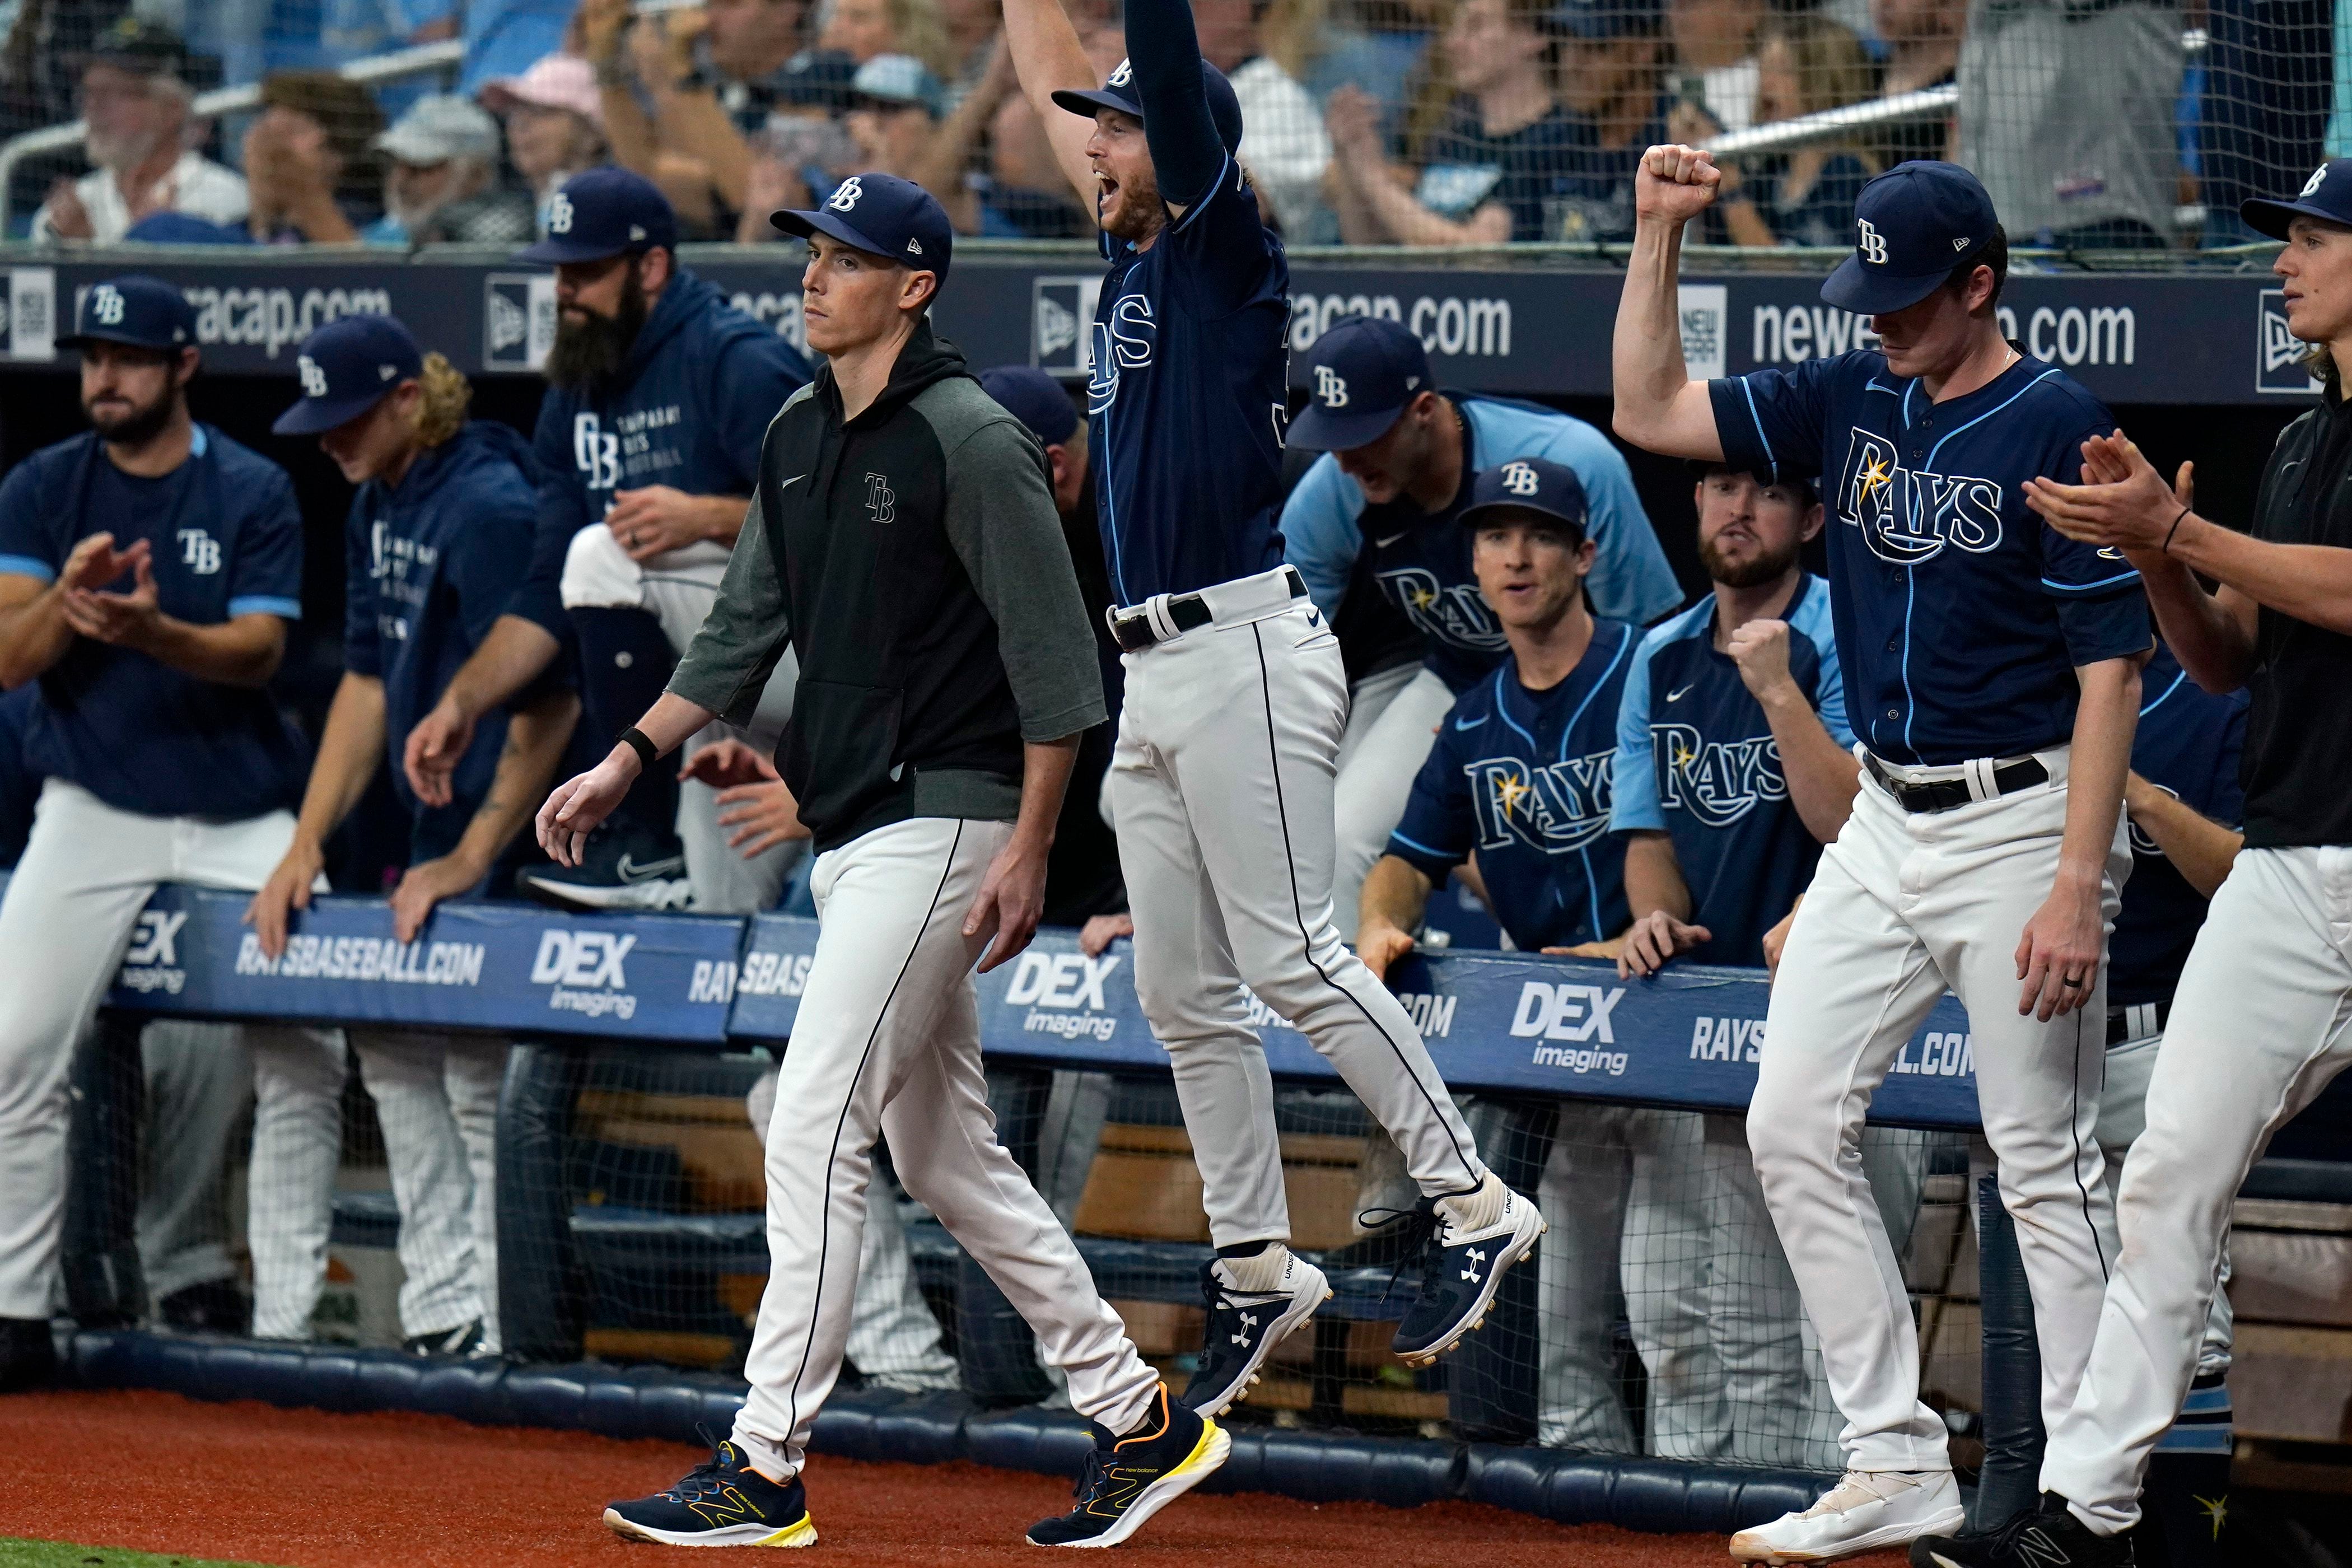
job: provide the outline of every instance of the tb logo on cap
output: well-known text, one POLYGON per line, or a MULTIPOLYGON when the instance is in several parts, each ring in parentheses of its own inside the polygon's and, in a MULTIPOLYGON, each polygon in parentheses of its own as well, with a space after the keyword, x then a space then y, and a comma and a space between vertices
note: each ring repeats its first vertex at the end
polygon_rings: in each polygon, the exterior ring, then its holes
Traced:
POLYGON ((315 398, 327 396, 329 390, 328 379, 322 368, 307 354, 298 358, 299 374, 305 395, 315 398))
POLYGON ((828 209, 845 213, 852 210, 863 195, 861 176, 853 175, 843 181, 826 203, 828 209))
POLYGON ((559 190, 551 199, 549 215, 549 231, 553 234, 567 234, 571 231, 574 216, 572 205, 565 194, 559 190))
POLYGON ((1339 408, 1347 405, 1349 398, 1346 381, 1331 366, 1317 366, 1315 395, 1327 408, 1339 408))
POLYGON ((2329 167, 2324 163, 2310 175, 2299 193, 2297 200, 2307 198, 2315 193, 2325 182, 2329 167))
POLYGON ((1123 59, 1108 79, 1107 85, 1110 87, 1125 87, 1130 82, 1132 74, 1131 60, 1123 59))
POLYGON ((1539 477, 1528 463, 1516 461, 1503 466, 1500 471, 1503 488, 1514 495, 1532 498, 1539 492, 1539 477))
POLYGON ((1888 248, 1885 238, 1869 220, 1858 219, 1859 237, 1857 246, 1860 255, 1866 262, 1884 265, 1888 260, 1888 248))
POLYGON ((93 320, 100 323, 111 326, 121 324, 124 317, 126 303, 119 290, 110 283, 94 289, 90 298, 90 313, 93 320))

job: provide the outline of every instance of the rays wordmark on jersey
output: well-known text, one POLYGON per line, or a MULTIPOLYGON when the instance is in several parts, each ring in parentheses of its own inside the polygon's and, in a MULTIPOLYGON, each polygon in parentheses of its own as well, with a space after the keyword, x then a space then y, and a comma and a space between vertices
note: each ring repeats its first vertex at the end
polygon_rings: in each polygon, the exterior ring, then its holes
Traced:
POLYGON ((1532 765, 1521 758, 1507 756, 1481 760, 1465 767, 1480 831, 1481 850, 1500 850, 1517 842, 1549 854, 1569 853, 1590 843, 1607 831, 1612 802, 1612 748, 1549 764, 1532 765))
POLYGON ((1153 363, 1157 343, 1158 325, 1150 300, 1139 292, 1119 296, 1108 313, 1092 323, 1093 345, 1088 384, 1089 414, 1100 415, 1117 399, 1122 371, 1148 367, 1153 363))
POLYGON ((1420 633, 1459 647, 1498 652, 1507 647, 1506 639, 1475 583, 1446 584, 1433 573, 1423 567, 1405 567, 1376 574, 1380 586, 1420 633))
POLYGON ((1788 796, 1777 741, 1769 736, 1729 742, 1706 742, 1696 727, 1677 722, 1652 725, 1657 788, 1662 807, 1685 809, 1708 827, 1723 827, 1739 820, 1761 802, 1784 801, 1788 796))
POLYGON ((1839 518, 1845 525, 1859 527, 1872 553, 1890 563, 1911 566, 1933 558, 1948 545, 1979 554, 1996 549, 2002 539, 2002 486, 1983 479, 1916 471, 1901 467, 1895 444, 1886 437, 1854 426, 1837 489, 1839 518))

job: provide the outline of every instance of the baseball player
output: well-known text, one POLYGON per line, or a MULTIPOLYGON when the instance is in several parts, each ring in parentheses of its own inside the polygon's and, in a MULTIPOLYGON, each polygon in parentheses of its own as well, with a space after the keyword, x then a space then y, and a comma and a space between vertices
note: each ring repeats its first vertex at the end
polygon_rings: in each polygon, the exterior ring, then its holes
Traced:
MULTIPOLYGON (((471 388, 440 354, 425 355, 404 324, 387 316, 344 317, 310 334, 297 353, 303 395, 272 426, 278 436, 312 436, 356 489, 346 521, 345 671, 331 706, 289 847, 247 910, 263 952, 273 959, 284 952, 291 911, 305 908, 324 870, 327 843, 385 765, 390 737, 405 734, 487 637, 523 584, 537 509, 538 466, 523 438, 500 423, 466 419, 471 388)), ((492 1353, 499 1348, 495 1125, 508 1042, 472 1035, 352 1026, 346 1034, 379 1115, 399 1218, 400 1319, 409 1349, 423 1353, 492 1353)), ((489 884, 554 771, 577 716, 577 700, 561 682, 544 679, 480 722, 450 775, 447 803, 425 803, 396 773, 393 791, 410 818, 409 863, 391 898, 394 933, 402 943, 416 941, 436 902, 489 884)))
POLYGON ((2123 1242, 2075 1400, 2049 1415, 2041 1505, 1991 1535, 1921 1542, 1914 1562, 2010 1568, 2097 1568, 2133 1561, 2129 1537, 2148 1454, 2182 1409, 2205 1344, 2235 1194, 2272 1134, 2352 1061, 2352 956, 2342 912, 2352 891, 2352 800, 2344 788, 2352 729, 2343 707, 2352 672, 2352 472, 2342 376, 2352 357, 2352 159, 2325 163, 2292 200, 2249 200, 2241 210, 2250 226, 2287 242, 2273 266, 2283 283, 2290 331, 2316 349, 2310 363, 2326 387, 2320 405, 2288 426, 2270 456, 2248 531, 2216 524, 2195 511, 2187 464, 2170 487, 2119 432, 2086 443, 2082 483, 2036 482, 2030 500, 2050 524, 2083 548, 2118 551, 2144 577, 2163 637, 2194 681, 2209 691, 2250 689, 2242 767, 2244 839, 2183 967, 2145 1100, 2146 1126, 2125 1163, 2116 1205, 2123 1242))
MULTIPOLYGON (((677 217, 656 186, 629 171, 608 166, 573 176, 552 200, 548 235, 517 259, 556 268, 559 322, 533 442, 543 480, 530 583, 407 737, 403 758, 415 795, 437 808, 452 802, 450 773, 467 752, 474 723, 530 687, 576 637, 584 720, 595 742, 615 733, 655 700, 714 599, 756 475, 759 444, 768 421, 809 373, 797 349, 676 261, 677 217)), ((799 850, 790 845, 749 866, 728 847, 709 784, 668 772, 648 783, 581 868, 529 869, 517 884, 556 902, 595 908, 646 908, 684 902, 719 912, 747 912, 772 903, 799 850)), ((753 737, 770 746, 789 711, 790 668, 783 669, 753 737)))
POLYGON ((812 879, 821 933, 765 1139, 771 1271, 746 1368, 751 1394, 715 1457, 667 1491, 608 1508, 605 1522, 623 1536, 683 1544, 803 1546, 815 1541, 800 1475, 811 1427, 838 1373, 858 1262, 874 1140, 887 1134, 900 1179, 982 1266, 1033 1327, 1097 1436, 1074 1510, 1029 1531, 1035 1545, 1113 1546, 1224 1461, 1228 1435, 1171 1397, 1098 1294, 1075 1247, 995 1136, 981 1065, 972 962, 994 968, 1026 946, 1039 917, 1047 848, 1080 731, 1105 717, 1083 612, 1034 439, 978 388, 957 352, 932 337, 927 310, 950 266, 953 233, 939 203, 908 181, 871 173, 845 179, 820 211, 776 213, 777 226, 809 240, 803 317, 825 367, 772 423, 755 493, 718 601, 666 693, 596 768, 558 788, 540 813, 541 841, 567 863, 641 772, 717 717, 748 717, 789 638, 802 674, 779 761, 819 853, 812 879))
MULTIPOLYGON (((278 667, 289 622, 300 616, 301 530, 290 482, 278 467, 189 416, 185 390, 199 368, 194 310, 172 285, 136 275, 94 284, 78 304, 71 343, 81 350, 80 399, 93 429, 31 455, 0 486, 0 686, 40 682, 26 743, 26 763, 45 779, 30 837, 0 906, 0 1385, 41 1375, 49 1362, 48 1318, 57 1288, 64 1203, 68 1058, 130 945, 142 907, 163 880, 256 889, 289 842, 303 748, 261 688, 278 667)), ((248 1026, 257 1094, 250 1232, 287 1245, 256 1251, 257 1332, 300 1335, 322 1279, 336 1155, 317 1131, 340 1126, 341 1046, 331 1033, 248 1026)))
POLYGON ((2120 805, 2149 632, 2137 572, 2126 562, 2056 534, 2024 506, 2027 480, 2079 472, 2083 440, 2111 429, 2105 410, 2058 369, 2031 361, 2000 337, 1994 308, 2006 269, 2006 237, 1975 176, 1950 163, 1907 163, 1871 182, 1856 204, 1856 248, 1822 286, 1829 305, 1869 315, 1881 346, 1709 384, 1685 376, 1674 288, 1682 228, 1713 202, 1719 174, 1707 153, 1662 145, 1644 153, 1637 190, 1638 230, 1613 342, 1619 433, 1649 449, 1819 482, 1834 520, 1827 526, 1835 639, 1864 780, 1844 828, 1823 854, 1783 950, 1748 1121, 1749 1144, 1773 1219, 1822 1344, 1825 1375, 1846 1422, 1844 1478, 1813 1506, 1733 1536, 1732 1556, 1749 1562, 1817 1561, 1948 1531, 1963 1519, 1941 1417, 1919 1401, 1917 1342, 1906 1289, 1855 1149, 1868 1101, 1899 1051, 1948 985, 1969 1010, 1980 1111, 2040 1316, 2045 1417, 2072 1404, 2116 1245, 2094 1129, 2104 1053, 2105 937, 2129 861, 2120 805))
POLYGON ((1436 388, 1421 340, 1399 322, 1357 315, 1341 320, 1318 337, 1301 367, 1309 397, 1286 434, 1289 447, 1320 452, 1282 507, 1285 552, 1325 616, 1342 626, 1342 602, 1353 585, 1385 598, 1417 635, 1412 656, 1353 682, 1334 794, 1338 834, 1332 902, 1343 913, 1356 910, 1363 879, 1400 817, 1439 718, 1503 659, 1506 641, 1472 574, 1466 531, 1452 525, 1476 474, 1511 458, 1544 458, 1575 471, 1585 497, 1596 560, 1587 583, 1596 614, 1642 626, 1677 607, 1683 595, 1636 494, 1626 461, 1602 433, 1583 421, 1525 403, 1436 388))
POLYGON ((1397 1329, 1395 1350, 1414 1362, 1442 1354, 1483 1318, 1500 1274, 1532 1249, 1544 1224, 1532 1205, 1488 1173, 1404 1008, 1344 946, 1332 915, 1333 783, 1347 690, 1338 643, 1283 554, 1276 518, 1286 389, 1286 261, 1234 154, 1244 128, 1230 82, 1203 63, 1187 0, 1133 0, 1124 14, 1129 56, 1101 87, 1058 0, 1008 0, 1006 31, 1022 82, 1073 185, 1094 202, 1109 266, 1093 323, 1089 444, 1127 682, 1109 789, 1135 931, 1136 991, 1156 1037, 1170 1052, 1218 1256, 1203 1268, 1206 1321, 1202 1363, 1184 1397, 1202 1412, 1220 1413, 1245 1390, 1274 1345, 1307 1321, 1328 1291, 1321 1272, 1292 1254, 1270 1073, 1241 1005, 1242 983, 1322 1051, 1398 1145, 1430 1206, 1422 1293, 1397 1329))

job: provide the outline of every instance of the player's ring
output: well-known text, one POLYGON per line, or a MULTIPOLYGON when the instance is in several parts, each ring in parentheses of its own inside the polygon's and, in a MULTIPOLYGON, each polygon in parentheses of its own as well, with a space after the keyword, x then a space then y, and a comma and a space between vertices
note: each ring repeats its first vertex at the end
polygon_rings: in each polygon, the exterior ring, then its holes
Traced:
POLYGON ((2086 984, 2082 977, 2069 975, 2062 977, 2062 985, 2070 988, 2078 988, 2086 984))

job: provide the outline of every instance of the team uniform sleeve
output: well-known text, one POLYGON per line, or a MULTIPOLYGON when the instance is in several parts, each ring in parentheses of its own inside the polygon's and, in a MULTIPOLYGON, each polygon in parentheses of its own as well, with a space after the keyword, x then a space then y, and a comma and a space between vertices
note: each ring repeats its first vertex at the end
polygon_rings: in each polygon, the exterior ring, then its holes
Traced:
POLYGON ((252 498, 251 508, 238 528, 236 560, 230 565, 226 614, 230 619, 251 614, 269 614, 289 621, 301 619, 302 528, 290 481, 281 470, 271 467, 252 498))
MULTIPOLYGON (((2152 646, 2153 637, 2144 589, 2138 574, 2119 553, 2068 539, 2038 517, 2042 559, 2042 589, 2053 601, 2071 662, 2078 668, 2104 660, 2143 653, 2152 646)), ((2112 422, 2103 420, 2078 432, 2062 444, 2052 478, 2069 486, 2082 482, 2081 441, 2113 431, 2112 422)))
POLYGON ((751 726, 763 690, 789 641, 790 617, 780 570, 771 552, 756 489, 710 611, 684 654, 666 689, 713 712, 740 729, 751 726))
POLYGON ((1829 377, 1843 360, 1811 360, 1790 370, 1769 369, 1708 383, 1724 460, 1733 468, 1768 473, 1776 481, 1816 479, 1821 471, 1829 377))
POLYGON ((1599 615, 1644 626, 1679 607, 1685 597, 1636 491, 1626 459, 1598 431, 1591 431, 1591 440, 1559 438, 1548 456, 1576 471, 1586 492, 1591 535, 1596 544, 1596 562, 1586 583, 1599 615))
POLYGON ((1614 754, 1612 763, 1612 804, 1610 827, 1612 833, 1666 829, 1656 784, 1651 724, 1652 689, 1649 666, 1662 640, 1654 634, 1644 638, 1626 673, 1617 716, 1614 754))
POLYGON ((542 404, 533 438, 533 451, 541 469, 535 498, 536 513, 530 552, 530 566, 520 587, 512 595, 506 611, 538 626, 561 641, 569 641, 570 629, 561 599, 562 574, 572 539, 590 521, 585 493, 579 482, 564 409, 551 396, 542 404))
POLYGON ((1820 584, 1809 595, 1792 628, 1804 634, 1815 646, 1820 662, 1816 689, 1812 694, 1814 710, 1832 739, 1850 752, 1858 742, 1851 727, 1827 584, 1820 584))
POLYGON ((383 674, 370 539, 370 526, 360 497, 355 497, 344 528, 346 578, 344 639, 344 663, 347 673, 380 679, 383 674))
POLYGON ((529 573, 536 523, 537 498, 533 486, 518 471, 511 479, 467 500, 466 525, 451 533, 452 543, 441 574, 457 595, 459 622, 470 645, 479 647, 499 617, 509 610, 529 573))
MULTIPOLYGON (((1388 840, 1386 851, 1420 869, 1435 885, 1443 885, 1454 868, 1467 861, 1475 846, 1476 827, 1466 774, 1449 740, 1454 732, 1450 722, 1441 724, 1438 738, 1417 774, 1402 817, 1388 840)), ((1447 717, 1461 710, 1459 702, 1447 717)))
POLYGON ((58 519, 48 515, 38 497, 38 464, 21 462, 0 486, 0 574, 31 577, 45 585, 54 582, 69 551, 58 519))
POLYGON ((763 338, 742 337, 731 342, 714 366, 712 406, 719 412, 723 442, 738 488, 730 493, 749 494, 757 482, 761 452, 769 426, 793 394, 811 379, 806 363, 787 339, 772 334, 763 338))
POLYGON ((1327 619, 1337 616, 1362 546, 1360 518, 1365 502, 1359 484, 1343 472, 1334 456, 1327 452, 1316 460, 1286 501, 1280 521, 1286 563, 1298 571, 1310 597, 1327 619))
POLYGON ((1189 0, 1129 0, 1124 14, 1129 53, 1156 174, 1164 200, 1184 208, 1158 243, 1175 247, 1188 263, 1173 274, 1194 296, 1195 307, 1211 315, 1251 302, 1265 281, 1274 253, 1244 172, 1222 143, 1209 106, 1194 20, 1189 0))

